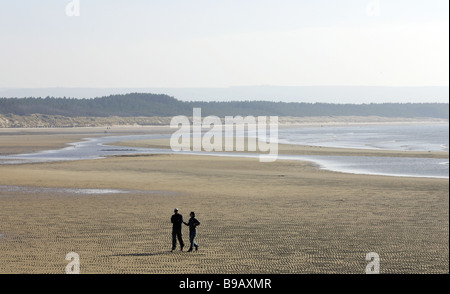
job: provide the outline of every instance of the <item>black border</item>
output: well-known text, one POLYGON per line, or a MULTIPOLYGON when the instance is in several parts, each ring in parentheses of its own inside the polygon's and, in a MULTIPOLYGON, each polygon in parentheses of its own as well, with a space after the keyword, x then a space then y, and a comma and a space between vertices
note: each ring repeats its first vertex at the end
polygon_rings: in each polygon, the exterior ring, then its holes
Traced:
POLYGON ((449 274, 435 275, 387 275, 383 274, 375 275, 342 275, 338 274, 334 275, 321 274, 317 275, 269 274, 188 274, 164 275, 160 274, 142 275, 102 275, 92 274, 70 275, 61 274, 57 275, 6 275, 0 275, 0 283, 3 289, 9 289, 3 287, 10 287, 16 291, 25 290, 29 287, 35 291, 41 289, 45 291, 49 290, 68 291, 82 288, 89 292, 93 290, 103 293, 111 292, 140 293, 181 293, 185 292, 212 293, 257 292, 290 293, 328 293, 336 291, 344 293, 375 293, 398 291, 402 293, 409 291, 419 292, 421 288, 426 289, 428 293, 443 289, 449 284, 449 274), (261 288, 257 289, 247 288, 226 288, 215 284, 223 283, 223 279, 244 279, 271 279, 271 288, 261 288), (187 279, 197 281, 214 281, 215 285, 209 292, 204 289, 179 289, 180 282, 187 279))

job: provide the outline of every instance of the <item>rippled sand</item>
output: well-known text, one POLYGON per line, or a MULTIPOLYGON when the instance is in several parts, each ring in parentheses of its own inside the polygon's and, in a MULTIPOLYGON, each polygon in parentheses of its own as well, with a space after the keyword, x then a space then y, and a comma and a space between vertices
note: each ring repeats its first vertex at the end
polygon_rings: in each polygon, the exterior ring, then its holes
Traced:
MULTIPOLYGON (((150 156, 116 157, 98 160, 0 166, 0 186, 34 187, 68 189, 110 189, 131 191, 130 193, 100 194, 71 194, 53 190, 0 189, 0 273, 64 273, 67 252, 79 253, 82 273, 364 273, 367 262, 364 257, 370 252, 377 252, 381 259, 380 273, 449 273, 449 193, 448 180, 354 175, 326 172, 307 162, 278 161, 273 163, 261 163, 256 159, 171 155, 154 155, 150 156), (186 218, 193 209, 202 224, 198 229, 199 251, 194 253, 178 252, 170 253, 171 241, 170 217, 175 206, 186 218)), ((188 243, 188 229, 184 227, 184 239, 188 243)), ((32 140, 39 143, 39 135, 32 140)))

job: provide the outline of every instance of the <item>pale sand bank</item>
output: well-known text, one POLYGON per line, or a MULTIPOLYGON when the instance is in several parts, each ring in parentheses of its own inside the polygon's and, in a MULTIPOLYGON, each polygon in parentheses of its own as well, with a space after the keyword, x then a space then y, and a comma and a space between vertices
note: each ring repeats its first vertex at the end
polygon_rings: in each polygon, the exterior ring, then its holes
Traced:
MULTIPOLYGON (((5 128, 71 128, 119 126, 119 127, 158 126, 169 126, 173 117, 119 117, 115 116, 105 117, 70 117, 58 115, 50 115, 34 114, 25 116, 15 115, 4 115, 0 114, 0 129, 5 128)), ((392 123, 398 124, 407 123, 435 123, 444 122, 448 123, 448 120, 436 118, 412 118, 390 117, 368 116, 327 116, 305 117, 292 117, 280 116, 279 121, 280 125, 302 125, 306 126, 331 125, 377 124, 392 123)))
MULTIPOLYGON (((396 157, 412 157, 435 158, 449 158, 449 152, 408 151, 404 151, 369 149, 338 148, 288 144, 278 144, 278 153, 285 155, 315 155, 338 156, 373 156, 396 157)), ((140 148, 171 149, 170 139, 151 139, 145 140, 126 141, 109 144, 108 145, 140 148)), ((245 150, 247 150, 247 141, 245 141, 245 150)), ((191 151, 192 149, 192 139, 191 141, 191 151)), ((252 153, 248 151, 244 151, 247 153, 252 153)), ((221 150, 225 150, 224 146, 221 150)))

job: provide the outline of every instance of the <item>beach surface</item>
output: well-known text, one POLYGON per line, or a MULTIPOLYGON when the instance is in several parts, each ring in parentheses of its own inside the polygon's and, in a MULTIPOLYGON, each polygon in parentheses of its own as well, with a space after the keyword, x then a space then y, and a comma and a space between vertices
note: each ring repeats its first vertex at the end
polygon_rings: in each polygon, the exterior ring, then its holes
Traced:
MULTIPOLYGON (((261 163, 257 159, 182 155, 132 155, 111 157, 104 159, 0 166, 0 273, 65 273, 67 252, 79 253, 81 273, 159 273, 176 274, 199 273, 364 273, 368 263, 365 259, 367 253, 374 252, 380 254, 380 273, 449 273, 449 192, 448 179, 437 179, 357 175, 326 171, 309 162, 279 160, 271 163, 261 163), (194 211, 201 224, 198 228, 199 251, 191 253, 176 251, 171 253, 171 217, 174 206, 178 208, 187 220, 190 211, 194 211)), ((40 129, 0 129, 0 155, 57 149, 86 137, 125 134, 170 132, 168 128, 120 128, 40 129)), ((287 148, 293 148, 299 152, 338 152, 350 155, 370 151, 299 146, 279 148, 281 154, 287 148)), ((167 141, 126 143, 163 146, 167 141)), ((188 230, 186 226, 183 230, 185 242, 188 246, 188 230)), ((444 158, 445 154, 432 153, 428 155, 444 158)), ((407 153, 411 156, 427 156, 423 154, 407 153)))
MULTIPOLYGON (((317 146, 300 145, 290 144, 283 144, 281 142, 278 146, 278 154, 283 155, 308 155, 331 156, 361 156, 396 157, 430 158, 436 158, 449 159, 449 152, 431 151, 408 151, 394 150, 372 149, 344 148, 340 148, 317 146)), ((146 140, 137 140, 123 141, 106 145, 139 148, 171 149, 170 139, 148 139, 146 140)), ((256 153, 267 154, 267 153, 257 151, 253 152, 248 151, 248 143, 246 139, 244 142, 244 153, 256 153)), ((192 140, 191 138, 190 150, 193 150, 192 140)), ((225 150, 225 142, 222 145, 222 150, 225 150)), ((234 148, 233 152, 239 152, 234 148)), ((201 151, 205 151, 203 147, 201 151)), ((219 154, 221 151, 217 151, 219 154)))

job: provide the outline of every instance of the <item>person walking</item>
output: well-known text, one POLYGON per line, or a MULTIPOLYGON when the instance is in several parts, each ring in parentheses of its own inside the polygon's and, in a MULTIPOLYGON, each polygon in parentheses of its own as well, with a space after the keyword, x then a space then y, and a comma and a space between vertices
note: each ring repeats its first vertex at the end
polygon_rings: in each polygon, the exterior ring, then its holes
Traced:
POLYGON ((176 249, 177 239, 177 237, 180 244, 181 251, 182 251, 184 247, 184 243, 182 237, 182 223, 184 223, 183 218, 183 217, 179 212, 179 211, 176 207, 174 210, 174 215, 172 215, 171 219, 172 225, 173 223, 172 234, 172 248, 171 252, 172 252, 176 249))
POLYGON ((195 212, 192 211, 190 214, 190 218, 188 222, 182 222, 186 225, 189 226, 190 246, 188 252, 192 252, 193 251, 193 247, 195 247, 195 250, 198 251, 199 246, 194 240, 196 236, 197 232, 196 227, 201 224, 200 223, 195 217, 195 212))

